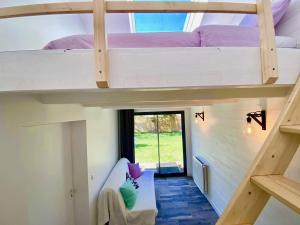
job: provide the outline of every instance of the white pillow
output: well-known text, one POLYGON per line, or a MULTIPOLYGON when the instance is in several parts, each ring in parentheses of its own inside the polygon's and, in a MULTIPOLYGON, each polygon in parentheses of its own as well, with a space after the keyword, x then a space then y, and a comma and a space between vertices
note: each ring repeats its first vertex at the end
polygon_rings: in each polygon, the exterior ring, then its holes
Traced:
POLYGON ((284 36, 276 36, 276 46, 279 48, 298 48, 297 40, 295 38, 284 36))
POLYGON ((286 13, 279 23, 276 28, 276 35, 281 36, 287 36, 295 38, 299 41, 297 42, 300 43, 300 0, 292 0, 292 1, 286 13))

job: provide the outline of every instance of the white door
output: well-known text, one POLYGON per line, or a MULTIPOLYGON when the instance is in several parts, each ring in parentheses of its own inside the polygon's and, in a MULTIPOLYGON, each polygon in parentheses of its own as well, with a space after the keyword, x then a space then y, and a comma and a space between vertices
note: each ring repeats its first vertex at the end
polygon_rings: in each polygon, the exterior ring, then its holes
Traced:
POLYGON ((24 167, 24 171, 20 171, 23 175, 26 181, 23 188, 26 190, 28 207, 28 213, 30 225, 74 225, 74 218, 73 199, 70 193, 73 187, 72 180, 72 159, 71 154, 70 127, 68 123, 62 124, 52 124, 22 128, 22 137, 20 145, 21 154, 24 167))

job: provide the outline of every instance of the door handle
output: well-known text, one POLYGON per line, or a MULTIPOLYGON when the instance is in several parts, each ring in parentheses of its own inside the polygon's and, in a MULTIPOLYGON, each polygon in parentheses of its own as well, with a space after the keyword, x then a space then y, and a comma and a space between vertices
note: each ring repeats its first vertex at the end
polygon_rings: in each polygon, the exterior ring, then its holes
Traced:
POLYGON ((73 198, 73 197, 77 191, 76 189, 72 188, 71 188, 69 192, 70 193, 70 197, 73 198))

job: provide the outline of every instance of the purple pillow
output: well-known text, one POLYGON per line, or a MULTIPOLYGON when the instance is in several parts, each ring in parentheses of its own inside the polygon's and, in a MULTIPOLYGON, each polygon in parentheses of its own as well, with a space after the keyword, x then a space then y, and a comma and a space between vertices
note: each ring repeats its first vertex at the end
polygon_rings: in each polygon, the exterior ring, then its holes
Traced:
POLYGON ((140 177, 143 173, 141 170, 140 165, 139 167, 139 163, 128 163, 128 166, 129 172, 133 179, 136 179, 140 177))
MULTIPOLYGON (((283 16, 286 12, 291 1, 292 0, 274 0, 272 6, 272 11, 274 23, 274 27, 279 23, 283 16)), ((255 15, 246 15, 239 25, 242 26, 252 27, 258 25, 257 16, 255 15)))
POLYGON ((209 25, 207 26, 201 26, 196 29, 195 32, 198 32, 201 40, 201 47, 236 47, 240 46, 245 47, 255 47, 259 46, 259 31, 257 27, 243 27, 239 26, 221 25, 209 25))

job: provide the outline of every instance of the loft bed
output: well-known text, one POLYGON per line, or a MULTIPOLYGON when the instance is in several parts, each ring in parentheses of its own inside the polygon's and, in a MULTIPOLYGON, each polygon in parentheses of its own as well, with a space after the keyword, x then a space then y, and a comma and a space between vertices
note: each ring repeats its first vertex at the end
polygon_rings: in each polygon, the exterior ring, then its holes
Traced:
POLYGON ((4 52, 0 53, 0 72, 1 80, 0 91, 27 90, 74 89, 115 88, 158 88, 236 85, 279 84, 293 84, 297 78, 300 70, 300 51, 292 48, 276 48, 275 34, 270 1, 257 0, 257 4, 240 3, 200 2, 153 2, 111 1, 95 0, 91 2, 78 2, 42 4, 0 8, 0 19, 39 15, 92 13, 94 18, 94 50, 90 49, 70 50, 65 49, 4 52), (105 13, 133 13, 137 12, 150 13, 155 12, 191 12, 257 14, 259 19, 260 44, 259 48, 253 47, 212 47, 198 48, 191 47, 117 48, 107 48, 107 36, 105 30, 105 13))

